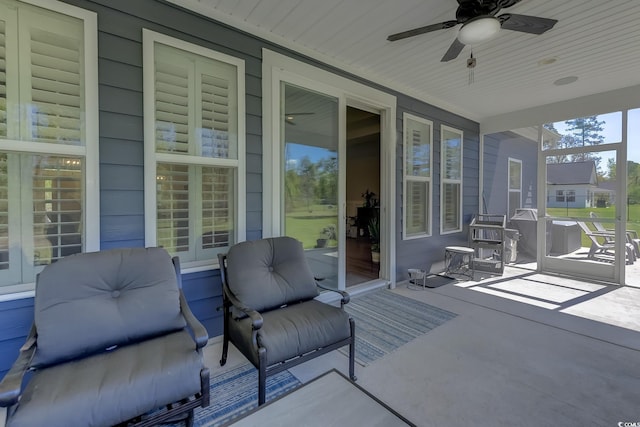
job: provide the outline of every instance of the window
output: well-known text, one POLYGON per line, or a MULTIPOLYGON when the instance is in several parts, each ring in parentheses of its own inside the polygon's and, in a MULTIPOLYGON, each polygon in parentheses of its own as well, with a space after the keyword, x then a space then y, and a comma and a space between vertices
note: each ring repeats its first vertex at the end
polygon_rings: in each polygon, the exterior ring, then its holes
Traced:
POLYGON ((515 213, 516 209, 521 208, 522 192, 522 161, 517 159, 509 158, 508 161, 509 174, 508 179, 508 218, 512 218, 515 213))
POLYGON ((569 202, 575 202, 575 191, 573 190, 568 190, 566 193, 566 201, 569 202))
POLYGON ((145 188, 146 246, 159 246, 180 257, 186 267, 209 267, 216 263, 216 255, 244 238, 244 61, 150 31, 144 29, 145 78, 145 188))
POLYGON ((99 249, 99 212, 97 106, 97 22, 95 14, 58 2, 49 2, 46 9, 11 0, 0 0, 0 277, 1 293, 14 293, 32 289, 36 274, 45 266, 67 255, 99 249))
POLYGON ((564 192, 563 190, 556 190, 556 202, 563 202, 565 201, 564 192))
POLYGON ((443 234, 462 231, 462 190, 463 132, 443 125, 441 129, 441 233, 443 234))
POLYGON ((404 238, 422 237, 431 235, 431 221, 432 167, 432 122, 406 113, 404 117, 404 187, 404 238))

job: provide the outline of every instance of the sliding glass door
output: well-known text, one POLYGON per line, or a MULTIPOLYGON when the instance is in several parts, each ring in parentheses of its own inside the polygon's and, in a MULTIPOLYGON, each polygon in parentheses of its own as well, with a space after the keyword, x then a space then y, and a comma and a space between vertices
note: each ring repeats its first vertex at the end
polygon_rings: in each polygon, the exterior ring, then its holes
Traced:
POLYGON ((309 264, 314 275, 322 278, 325 285, 338 289, 340 285, 340 258, 343 254, 342 246, 344 243, 340 209, 341 205, 339 162, 339 115, 340 107, 339 98, 330 96, 288 83, 282 82, 280 88, 281 92, 280 127, 282 158, 282 192, 281 205, 283 234, 297 239, 303 243, 309 264))

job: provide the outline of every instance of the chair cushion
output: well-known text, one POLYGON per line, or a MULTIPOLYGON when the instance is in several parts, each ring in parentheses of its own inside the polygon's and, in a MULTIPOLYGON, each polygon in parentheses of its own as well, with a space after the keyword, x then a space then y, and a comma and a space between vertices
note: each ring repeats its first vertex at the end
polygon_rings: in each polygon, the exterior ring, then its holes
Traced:
MULTIPOLYGON (((284 308, 263 313, 264 322, 263 326, 258 332, 258 345, 267 349, 267 366, 284 361, 293 357, 327 346, 350 337, 349 314, 337 307, 314 300, 304 302, 288 306, 284 308)), ((252 350, 251 339, 251 322, 249 318, 231 320, 229 326, 232 340, 249 359, 254 365, 258 366, 258 357, 256 352, 252 350)))
POLYGON ((289 303, 312 299, 319 295, 315 280, 307 264, 304 251, 300 242, 290 237, 277 237, 239 243, 230 248, 227 257, 227 281, 230 290, 243 304, 258 311, 273 309, 289 303))
POLYGON ((7 425, 11 427, 34 426, 111 426, 201 391, 200 372, 203 366, 201 355, 195 349, 195 344, 187 330, 174 333, 79 360, 46 368, 36 371, 26 387, 21 399, 7 425))
POLYGON ((185 321, 180 312, 179 295, 176 274, 169 254, 162 248, 127 248, 68 256, 46 267, 38 276, 34 304, 34 320, 38 335, 37 340, 38 351, 33 362, 33 366, 42 366, 87 355, 115 345, 125 345, 141 338, 153 336, 185 328, 185 321))

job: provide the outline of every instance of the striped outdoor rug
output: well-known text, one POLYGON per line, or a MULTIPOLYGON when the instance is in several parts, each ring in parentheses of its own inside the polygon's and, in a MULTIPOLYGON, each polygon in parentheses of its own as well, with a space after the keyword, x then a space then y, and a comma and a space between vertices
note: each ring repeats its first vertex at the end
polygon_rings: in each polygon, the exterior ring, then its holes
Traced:
MULTIPOLYGON (((455 317, 456 314, 395 293, 385 289, 368 292, 352 298, 345 308, 355 320, 356 328, 356 360, 364 366, 389 353, 419 336, 455 317)), ((340 351, 347 354, 348 348, 344 347, 340 351)))
MULTIPOLYGON (((246 364, 239 367, 212 377, 210 387, 211 405, 206 408, 195 408, 195 427, 213 427, 221 425, 244 414, 257 406, 258 398, 258 371, 250 364, 246 364)), ((288 370, 267 377, 266 386, 266 398, 267 402, 297 387, 301 384, 288 370)))

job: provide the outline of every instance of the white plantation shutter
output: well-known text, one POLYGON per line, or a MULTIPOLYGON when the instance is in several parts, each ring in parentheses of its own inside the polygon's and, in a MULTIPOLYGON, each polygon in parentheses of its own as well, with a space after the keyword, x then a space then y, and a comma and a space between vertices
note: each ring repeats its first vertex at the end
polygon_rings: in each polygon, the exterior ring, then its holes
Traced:
POLYGON ((462 188, 463 132, 443 125, 441 131, 442 156, 441 158, 442 176, 441 199, 441 232, 456 232, 462 230, 462 224, 461 220, 462 216, 462 188))
POLYGON ((233 242, 234 220, 235 215, 234 210, 235 203, 234 199, 235 189, 233 183, 233 170, 228 168, 206 167, 202 167, 202 225, 203 236, 202 243, 202 249, 210 249, 230 246, 233 242))
POLYGON ((156 133, 156 152, 167 152, 189 154, 190 126, 190 83, 189 69, 182 65, 177 65, 183 62, 174 57, 175 64, 159 60, 156 61, 155 101, 156 133))
POLYGON ((411 234, 424 233, 427 231, 428 218, 427 215, 427 200, 429 199, 428 182, 410 181, 407 185, 408 210, 406 218, 407 222, 407 233, 411 234))
POLYGON ((83 244, 82 234, 83 226, 82 216, 83 196, 83 162, 81 158, 33 155, 26 160, 32 164, 33 222, 34 265, 46 265, 65 256, 82 252, 83 244))
POLYGON ((78 20, 75 24, 53 20, 36 12, 25 11, 20 13, 20 33, 21 71, 22 75, 20 101, 25 108, 26 115, 22 139, 40 142, 71 145, 84 145, 84 88, 82 27, 78 20))
POLYGON ((404 142, 405 164, 404 169, 405 191, 404 218, 405 226, 404 233, 405 237, 414 237, 427 236, 431 234, 431 179, 432 161, 431 157, 432 149, 432 123, 422 118, 405 113, 403 117, 404 121, 404 142))
POLYGON ((430 139, 426 133, 430 131, 426 129, 413 129, 410 135, 411 170, 410 174, 413 176, 419 176, 430 177, 431 172, 430 155, 430 139))
POLYGON ((0 157, 0 270, 8 270, 10 267, 9 242, 9 180, 7 164, 7 154, 1 152, 0 157))
POLYGON ((460 212, 460 184, 454 183, 445 183, 443 187, 443 196, 444 200, 443 207, 443 226, 444 230, 455 230, 459 228, 460 212))
POLYGON ((202 116, 201 129, 201 155, 205 157, 228 158, 233 157, 233 153, 230 154, 230 132, 234 118, 230 114, 230 105, 232 101, 230 98, 230 83, 229 79, 221 78, 204 74, 201 77, 201 97, 202 101, 201 112, 202 116))
POLYGON ((157 245, 164 248, 173 253, 189 252, 193 249, 190 243, 189 183, 190 179, 189 166, 185 165, 169 164, 158 163, 157 168, 157 245))

